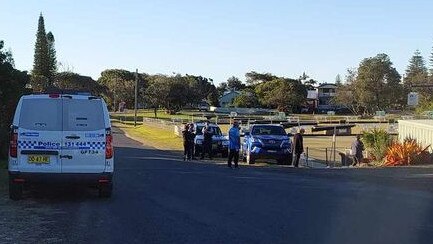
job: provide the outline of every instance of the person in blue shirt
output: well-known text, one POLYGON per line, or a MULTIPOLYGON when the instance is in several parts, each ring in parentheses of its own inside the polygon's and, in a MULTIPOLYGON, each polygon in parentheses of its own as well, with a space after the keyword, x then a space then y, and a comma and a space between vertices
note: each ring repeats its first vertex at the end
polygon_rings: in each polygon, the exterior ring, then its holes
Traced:
POLYGON ((239 125, 237 121, 234 121, 232 127, 229 131, 229 150, 228 163, 228 167, 232 168, 232 160, 234 160, 235 168, 238 168, 239 153, 240 147, 240 134, 239 125))

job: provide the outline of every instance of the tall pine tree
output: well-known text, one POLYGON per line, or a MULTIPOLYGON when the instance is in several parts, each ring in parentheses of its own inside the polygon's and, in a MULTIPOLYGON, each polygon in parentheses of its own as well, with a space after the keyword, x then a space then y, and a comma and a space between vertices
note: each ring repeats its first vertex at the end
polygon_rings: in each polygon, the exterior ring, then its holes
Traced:
MULTIPOLYGON (((50 75, 53 76, 57 73, 57 63, 56 56, 55 43, 54 34, 53 36, 52 32, 48 32, 47 35, 48 52, 49 60, 49 65, 50 75)), ((53 77, 49 77, 52 79, 53 79, 53 77)))
POLYGON ((34 62, 33 66, 31 83, 34 91, 44 91, 48 89, 48 88, 52 86, 52 80, 51 82, 52 75, 50 71, 49 58, 49 52, 48 43, 44 23, 44 19, 41 12, 39 17, 37 34, 36 35, 35 51, 34 56, 34 62))
POLYGON ((432 89, 423 87, 416 87, 416 85, 425 85, 428 81, 429 76, 428 75, 428 70, 425 63, 424 59, 421 54, 419 50, 416 50, 414 54, 411 58, 408 65, 404 79, 405 92, 418 92, 420 96, 420 103, 423 104, 431 100, 431 95, 432 89))
POLYGON ((45 31, 44 20, 42 13, 39 18, 38 25, 38 30, 36 36, 35 50, 34 57, 34 62, 32 74, 37 75, 44 76, 48 78, 50 75, 49 58, 48 43, 46 33, 45 31))

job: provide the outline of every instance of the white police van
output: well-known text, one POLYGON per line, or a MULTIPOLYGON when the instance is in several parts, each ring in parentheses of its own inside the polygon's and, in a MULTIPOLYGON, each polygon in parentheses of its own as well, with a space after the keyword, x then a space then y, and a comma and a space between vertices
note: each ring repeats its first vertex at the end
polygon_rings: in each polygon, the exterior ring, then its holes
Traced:
POLYGON ((17 200, 22 198, 23 189, 24 185, 42 183, 54 184, 60 183, 92 185, 99 187, 99 197, 111 197, 114 165, 114 154, 111 127, 107 107, 103 99, 89 94, 83 95, 54 93, 50 94, 27 95, 22 96, 17 106, 11 129, 9 153, 9 195, 11 199, 17 200))

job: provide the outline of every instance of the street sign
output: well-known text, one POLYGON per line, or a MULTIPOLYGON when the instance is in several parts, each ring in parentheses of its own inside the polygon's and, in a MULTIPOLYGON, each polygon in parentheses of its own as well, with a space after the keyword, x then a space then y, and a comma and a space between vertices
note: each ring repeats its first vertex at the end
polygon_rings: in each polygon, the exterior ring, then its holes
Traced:
POLYGON ((412 106, 417 106, 419 101, 419 96, 417 92, 411 92, 408 94, 407 105, 412 106))

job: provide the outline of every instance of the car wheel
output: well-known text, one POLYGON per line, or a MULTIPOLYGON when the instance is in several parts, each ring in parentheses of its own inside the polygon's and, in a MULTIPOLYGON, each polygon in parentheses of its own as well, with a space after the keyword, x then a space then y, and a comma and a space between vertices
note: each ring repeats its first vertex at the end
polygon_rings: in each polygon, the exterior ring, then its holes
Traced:
POLYGON ((253 164, 255 163, 255 159, 254 156, 252 156, 250 152, 247 152, 247 155, 246 160, 247 164, 253 164))
POLYGON ((222 153, 222 157, 225 158, 229 157, 228 156, 228 150, 224 150, 222 153))
POLYGON ((99 185, 99 197, 102 198, 110 198, 112 196, 112 192, 113 184, 111 183, 107 184, 103 184, 99 185))
POLYGON ((9 198, 12 200, 18 200, 22 199, 23 191, 23 184, 19 183, 16 183, 11 180, 13 179, 10 179, 9 182, 9 198))

